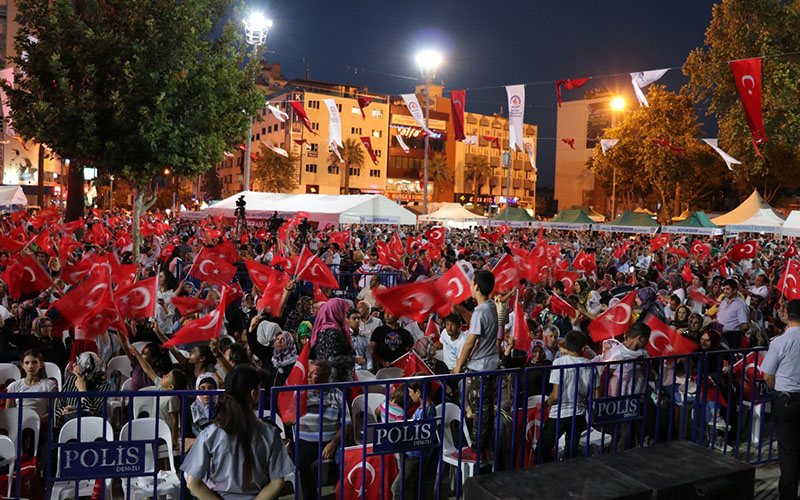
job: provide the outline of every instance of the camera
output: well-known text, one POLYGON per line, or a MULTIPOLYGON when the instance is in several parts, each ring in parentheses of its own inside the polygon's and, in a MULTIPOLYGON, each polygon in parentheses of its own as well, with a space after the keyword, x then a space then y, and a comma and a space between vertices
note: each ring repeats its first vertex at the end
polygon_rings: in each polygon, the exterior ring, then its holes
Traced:
POLYGON ((273 234, 277 234, 279 228, 283 225, 284 221, 281 217, 277 216, 279 215, 275 211, 268 221, 268 231, 273 234))
POLYGON ((246 203, 245 196, 241 195, 236 202, 236 207, 234 214, 236 218, 245 219, 245 209, 246 203))

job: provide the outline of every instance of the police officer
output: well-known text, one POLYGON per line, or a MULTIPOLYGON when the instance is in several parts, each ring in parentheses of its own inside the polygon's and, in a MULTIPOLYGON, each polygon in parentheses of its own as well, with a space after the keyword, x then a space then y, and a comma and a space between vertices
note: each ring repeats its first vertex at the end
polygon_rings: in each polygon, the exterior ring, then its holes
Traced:
POLYGON ((774 423, 778 441, 778 455, 781 474, 779 484, 779 500, 797 500, 798 483, 800 476, 800 300, 790 300, 786 307, 788 326, 783 334, 773 339, 760 368, 764 375, 765 382, 774 391, 772 408, 774 423))

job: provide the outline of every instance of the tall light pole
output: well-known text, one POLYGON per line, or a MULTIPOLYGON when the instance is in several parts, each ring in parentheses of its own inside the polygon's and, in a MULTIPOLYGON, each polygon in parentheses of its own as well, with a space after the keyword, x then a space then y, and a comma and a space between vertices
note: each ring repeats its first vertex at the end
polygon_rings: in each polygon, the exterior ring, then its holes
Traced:
MULTIPOLYGON (((426 128, 430 129, 429 120, 429 101, 430 84, 435 75, 436 70, 442 61, 442 56, 438 52, 431 50, 427 50, 417 54, 416 61, 420 69, 422 76, 426 80, 425 93, 426 107, 425 124, 426 128)), ((423 213, 427 214, 428 175, 429 137, 426 133, 424 140, 424 173, 423 196, 423 213)))
MULTIPOLYGON (((248 18, 244 20, 245 39, 247 43, 257 48, 265 43, 269 29, 273 25, 272 20, 265 18, 261 13, 253 12, 248 18)), ((251 143, 253 118, 251 115, 246 143, 244 181, 243 191, 248 191, 250 184, 251 143)))
MULTIPOLYGON (((621 111, 625 108, 626 103, 623 97, 616 97, 610 101, 610 106, 612 109, 612 128, 615 124, 616 120, 616 112, 621 111)), ((612 208, 611 219, 613 220, 616 216, 616 166, 614 166, 612 176, 612 208)))

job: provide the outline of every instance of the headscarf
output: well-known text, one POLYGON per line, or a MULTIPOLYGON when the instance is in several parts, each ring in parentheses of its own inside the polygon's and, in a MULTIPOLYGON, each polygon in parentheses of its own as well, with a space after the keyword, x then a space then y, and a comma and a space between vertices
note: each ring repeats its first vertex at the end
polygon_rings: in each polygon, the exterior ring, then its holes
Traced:
POLYGON ((273 349, 272 363, 275 368, 279 369, 288 365, 294 365, 298 358, 297 348, 293 336, 288 332, 284 332, 277 333, 276 339, 281 336, 283 337, 286 343, 286 347, 280 351, 273 349))
POLYGON ((589 286, 587 281, 583 279, 576 280, 576 282, 579 285, 581 290, 578 296, 580 304, 585 307, 589 298, 590 290, 589 286))
MULTIPOLYGON (((197 396, 196 399, 192 403, 190 408, 193 422, 198 422, 204 419, 210 419, 208 409, 208 403, 203 403, 200 399, 201 396, 197 396)), ((210 372, 203 372, 196 378, 196 390, 200 390, 200 385, 209 381, 214 383, 215 388, 219 388, 214 374, 210 372)), ((216 406, 218 397, 212 396, 212 402, 213 406, 216 406)))
POLYGON ((46 316, 39 316, 34 319, 31 326, 31 333, 35 336, 40 338, 43 337, 41 333, 41 323, 44 321, 51 322, 50 318, 46 316))
POLYGON ((346 321, 346 314, 352 305, 349 302, 339 298, 333 298, 328 301, 320 308, 313 326, 311 340, 311 347, 315 346, 317 341, 319 332, 330 329, 335 329, 343 332, 347 335, 348 342, 352 345, 351 336, 346 321))
POLYGON ((657 299, 657 294, 651 287, 640 288, 637 292, 637 297, 641 300, 641 305, 642 317, 653 308, 657 299))
POLYGON ((78 354, 75 364, 75 369, 79 375, 85 379, 88 385, 100 381, 105 377, 106 367, 104 362, 96 353, 89 351, 78 354))
POLYGON ((280 331, 280 326, 277 324, 267 320, 263 320, 258 326, 256 332, 257 337, 257 341, 261 344, 265 346, 269 346, 273 341, 275 337, 280 331), (262 324, 264 326, 262 329, 262 324))
POLYGON ((313 298, 308 296, 301 296, 298 301, 296 306, 298 313, 303 314, 303 309, 305 304, 313 305, 313 298))

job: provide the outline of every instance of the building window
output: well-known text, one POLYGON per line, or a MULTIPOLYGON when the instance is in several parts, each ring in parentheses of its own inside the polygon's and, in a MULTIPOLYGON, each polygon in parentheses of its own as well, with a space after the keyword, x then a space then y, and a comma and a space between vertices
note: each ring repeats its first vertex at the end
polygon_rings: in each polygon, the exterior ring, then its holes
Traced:
POLYGON ((337 108, 339 113, 343 112, 342 111, 342 106, 341 104, 337 104, 337 108))
POLYGON ((360 136, 362 132, 362 129, 359 127, 351 127, 351 135, 358 135, 360 136))
POLYGON ((317 173, 317 165, 315 164, 306 164, 305 167, 305 172, 310 173, 317 173))
POLYGON ((283 121, 280 126, 280 129, 283 130, 285 129, 285 124, 283 121))
POLYGON ((319 123, 315 122, 312 122, 311 125, 312 130, 317 131, 319 130, 319 123))
POLYGON ((370 169, 369 175, 371 176, 369 177, 380 177, 381 175, 381 170, 379 169, 370 169))
POLYGON ((312 152, 318 152, 318 144, 316 143, 310 143, 310 146, 309 151, 312 152))
POLYGON ((260 135, 262 134, 258 133, 257 133, 255 138, 256 140, 260 140, 260 135))
POLYGON ((377 149, 373 151, 375 152, 374 153, 376 157, 381 157, 381 150, 377 149))
POLYGON ((332 174, 339 175, 339 166, 334 164, 335 165, 329 165, 328 168, 328 174, 332 174))
POLYGON ((317 100, 309 100, 306 104, 309 109, 319 109, 320 105, 319 101, 317 100))
POLYGON ((354 176, 360 176, 360 168, 356 168, 350 167, 349 170, 349 175, 354 176))
POLYGON ((372 117, 381 118, 383 117, 383 110, 381 109, 373 109, 371 112, 372 117))
POLYGON ((360 108, 359 106, 352 106, 351 109, 351 114, 358 115, 361 113, 360 108))
MULTIPOLYGON (((262 134, 265 134, 266 132, 266 128, 264 127, 262 127, 262 134)), ((271 133, 271 126, 269 128, 271 133)))
POLYGON ((377 138, 381 138, 382 136, 382 130, 375 130, 375 128, 372 132, 372 136, 377 138))

